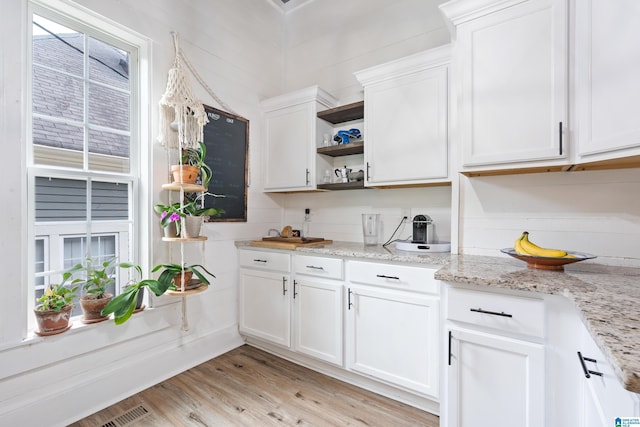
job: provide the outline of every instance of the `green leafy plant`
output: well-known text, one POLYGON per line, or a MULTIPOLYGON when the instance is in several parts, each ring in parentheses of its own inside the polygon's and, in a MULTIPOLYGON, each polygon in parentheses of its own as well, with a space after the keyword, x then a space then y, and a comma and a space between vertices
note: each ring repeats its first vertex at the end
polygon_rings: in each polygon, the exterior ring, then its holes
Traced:
POLYGON ((197 193, 197 195, 193 196, 194 193, 185 195, 185 202, 182 208, 182 212, 187 215, 196 216, 206 216, 215 217, 219 216, 225 212, 223 209, 211 207, 201 207, 201 199, 206 196, 221 197, 226 197, 224 196, 206 192, 202 193, 197 193))
POLYGON ((66 272, 73 274, 83 270, 86 274, 84 278, 77 278, 72 281, 71 284, 84 283, 82 287, 86 294, 96 299, 104 299, 107 292, 107 288, 115 282, 115 278, 113 276, 113 272, 116 265, 116 258, 111 258, 100 263, 95 261, 89 256, 84 263, 76 264, 66 272))
POLYGON ((212 176, 212 169, 205 163, 206 153, 206 145, 200 141, 198 143, 198 148, 190 147, 186 147, 182 149, 181 161, 183 165, 195 166, 200 168, 201 177, 203 186, 207 188, 212 176))
POLYGON ((127 263, 119 263, 120 268, 132 268, 136 270, 138 278, 128 283, 122 293, 113 298, 102 310, 101 313, 104 317, 113 313, 114 317, 114 321, 116 325, 120 325, 126 322, 131 316, 135 310, 139 293, 146 287, 148 288, 157 296, 164 294, 169 286, 153 279, 142 279, 142 268, 138 265, 127 263))
POLYGON ((44 311, 52 310, 56 312, 60 312, 65 307, 70 304, 72 304, 76 296, 75 293, 78 286, 70 288, 65 286, 65 282, 70 278, 72 274, 66 271, 63 275, 63 281, 59 284, 52 285, 46 288, 42 296, 38 298, 37 302, 40 303, 36 308, 37 310, 44 311))
POLYGON ((212 277, 216 278, 212 273, 207 270, 204 266, 197 264, 187 266, 183 266, 179 264, 172 263, 170 264, 159 264, 153 268, 152 272, 156 272, 162 269, 158 280, 164 288, 165 285, 169 289, 177 289, 174 283, 174 278, 177 276, 182 274, 182 271, 191 271, 204 285, 209 285, 210 283, 203 273, 205 273, 212 277))
POLYGON ((160 215, 160 223, 162 227, 168 227, 173 221, 176 225, 177 234, 180 235, 181 229, 181 220, 185 215, 181 207, 180 203, 175 203, 170 205, 156 204, 154 207, 154 211, 160 215))

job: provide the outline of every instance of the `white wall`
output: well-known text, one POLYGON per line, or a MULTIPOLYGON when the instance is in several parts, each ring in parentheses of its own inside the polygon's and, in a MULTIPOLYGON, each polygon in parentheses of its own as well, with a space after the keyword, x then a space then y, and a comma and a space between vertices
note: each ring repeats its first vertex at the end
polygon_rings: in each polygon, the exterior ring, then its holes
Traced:
MULTIPOLYGON (((338 99, 341 105, 363 99, 363 89, 352 73, 357 71, 448 43, 449 34, 438 7, 444 1, 428 0, 402 0, 391 2, 380 0, 323 0, 311 2, 286 14, 285 92, 317 84, 338 99)), ((451 187, 431 187, 419 189, 375 189, 322 193, 281 195, 284 209, 283 224, 299 228, 304 215, 304 208, 312 208, 310 232, 314 237, 345 241, 362 242, 361 213, 381 213, 383 222, 382 241, 386 241, 399 223, 404 212, 410 210, 412 216, 425 213, 434 219, 439 240, 451 241, 451 187)), ((411 236, 411 224, 400 229, 399 235, 403 238, 411 236)), ((354 166, 355 170, 361 169, 362 165, 354 166)))
POLYGON ((598 256, 597 262, 611 264, 640 266, 640 173, 640 169, 581 172, 564 172, 476 178, 461 178, 460 203, 460 240, 463 253, 499 256, 497 249, 510 247, 523 230, 529 231, 531 240, 542 246, 561 248, 589 253, 598 256))
MULTIPOLYGON (((281 225, 281 208, 274 197, 262 194, 260 158, 262 115, 259 105, 261 99, 281 92, 283 57, 283 14, 267 1, 243 0, 195 0, 191 1, 159 0, 155 2, 83 0, 78 1, 90 14, 95 13, 136 32, 150 41, 152 78, 149 110, 152 116, 149 132, 153 146, 150 194, 154 204, 167 196, 160 188, 167 178, 164 150, 155 143, 158 126, 157 104, 166 85, 166 74, 174 55, 170 30, 180 34, 182 48, 205 80, 228 105, 250 121, 250 152, 251 174, 247 223, 213 223, 204 225, 208 238, 203 261, 217 276, 208 292, 187 299, 188 331, 181 331, 181 300, 164 297, 160 308, 146 311, 119 328, 111 322, 74 328, 61 336, 23 340, 28 313, 22 308, 27 297, 17 284, 26 282, 27 265, 25 160, 23 133, 25 127, 24 68, 25 36, 28 23, 25 0, 3 0, 0 18, 0 129, 4 154, 14 160, 1 168, 4 222, 9 228, 0 241, 0 261, 8 286, 0 286, 0 299, 16 309, 2 310, 0 328, 0 425, 65 425, 242 343, 237 331, 237 264, 233 241, 259 235, 265 229, 281 225), (6 315, 12 311, 19 313, 15 319, 6 315)), ((157 216, 150 212, 146 219, 152 233, 151 265, 167 260, 167 244, 161 242, 157 216)), ((193 80, 196 92, 206 104, 217 106, 213 99, 193 80)))

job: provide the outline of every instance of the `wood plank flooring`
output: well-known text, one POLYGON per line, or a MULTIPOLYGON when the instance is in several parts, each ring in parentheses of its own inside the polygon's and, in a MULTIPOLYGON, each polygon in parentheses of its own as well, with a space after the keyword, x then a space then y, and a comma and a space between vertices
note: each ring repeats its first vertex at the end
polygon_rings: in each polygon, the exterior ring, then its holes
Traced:
POLYGON ((245 345, 198 366, 103 410, 72 425, 72 427, 99 427, 106 424, 112 426, 159 427, 194 426, 198 427, 231 426, 413 426, 437 427, 440 423, 438 417, 407 405, 391 400, 297 365, 250 346, 245 345), (120 416, 116 423, 112 421, 120 416))

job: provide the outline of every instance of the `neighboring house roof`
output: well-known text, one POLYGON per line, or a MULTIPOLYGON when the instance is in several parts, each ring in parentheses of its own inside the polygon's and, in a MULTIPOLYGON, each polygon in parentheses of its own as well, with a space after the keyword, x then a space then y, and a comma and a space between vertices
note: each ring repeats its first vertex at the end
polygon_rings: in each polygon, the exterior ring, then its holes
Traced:
MULTIPOLYGON (((88 47, 89 51, 88 71, 90 82, 88 86, 90 100, 88 108, 89 124, 109 129, 89 129, 89 152, 124 157, 129 157, 130 136, 108 131, 110 130, 128 132, 130 128, 129 108, 130 98, 129 92, 128 53, 98 40, 89 37, 88 47), (98 82, 111 87, 106 87, 92 82, 98 82)), ((82 79, 84 64, 84 35, 76 33, 71 34, 37 35, 33 38, 33 80, 32 94, 33 112, 50 117, 68 119, 82 123, 84 112, 83 98, 84 84, 82 79)), ((61 123, 48 120, 42 117, 33 117, 33 144, 81 151, 83 146, 84 127, 69 123, 61 123)))

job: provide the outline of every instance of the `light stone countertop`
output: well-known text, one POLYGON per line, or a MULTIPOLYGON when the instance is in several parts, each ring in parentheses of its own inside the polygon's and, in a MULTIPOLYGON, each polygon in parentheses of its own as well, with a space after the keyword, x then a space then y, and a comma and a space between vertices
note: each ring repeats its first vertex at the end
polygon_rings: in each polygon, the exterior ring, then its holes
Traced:
MULTIPOLYGON (((295 252, 299 253, 410 263, 426 264, 432 266, 441 266, 434 276, 437 280, 565 296, 573 302, 594 339, 605 355, 627 390, 640 394, 640 268, 608 266, 589 261, 567 265, 564 272, 529 269, 522 261, 500 256, 493 257, 434 253, 416 253, 396 250, 393 244, 384 249, 381 245, 371 246, 349 242, 334 242, 328 246, 298 248, 295 252)), ((266 249, 249 247, 249 242, 235 242, 238 248, 264 250, 266 249)))

